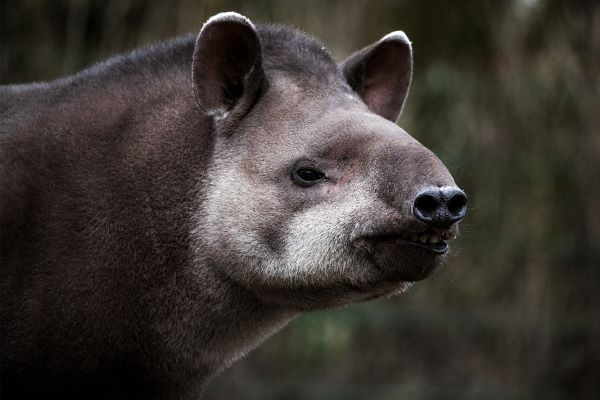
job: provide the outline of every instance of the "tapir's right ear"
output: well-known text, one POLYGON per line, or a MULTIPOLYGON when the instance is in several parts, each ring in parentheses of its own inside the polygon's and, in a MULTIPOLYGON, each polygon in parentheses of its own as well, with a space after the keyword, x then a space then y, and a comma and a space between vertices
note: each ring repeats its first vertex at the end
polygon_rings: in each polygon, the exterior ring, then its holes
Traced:
POLYGON ((262 57, 260 41, 256 29, 250 20, 239 14, 232 12, 218 14, 210 18, 204 25, 197 39, 193 56, 192 74, 194 93, 198 104, 203 111, 218 118, 225 118, 233 109, 244 111, 251 107, 259 91, 264 78, 262 66, 262 57))
POLYGON ((404 32, 396 31, 387 35, 380 40, 354 53, 339 65, 348 83, 372 111, 387 119, 395 122, 401 112, 408 93, 412 75, 412 49, 410 41, 404 32))

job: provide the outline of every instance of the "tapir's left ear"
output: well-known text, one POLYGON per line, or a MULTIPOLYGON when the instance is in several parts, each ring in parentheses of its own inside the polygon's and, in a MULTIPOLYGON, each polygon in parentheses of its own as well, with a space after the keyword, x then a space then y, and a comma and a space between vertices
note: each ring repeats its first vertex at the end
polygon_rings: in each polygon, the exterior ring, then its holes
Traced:
POLYGON ((222 119, 234 110, 246 111, 254 102, 264 79, 264 74, 262 66, 262 54, 260 41, 255 28, 251 21, 242 15, 232 12, 226 12, 211 17, 204 25, 197 39, 193 56, 192 75, 194 91, 198 105, 208 114, 222 119))
POLYGON ((377 42, 354 53, 339 65, 349 85, 357 92, 372 111, 387 119, 395 122, 402 110, 403 105, 408 93, 412 75, 412 48, 408 37, 400 30, 387 35, 377 42))

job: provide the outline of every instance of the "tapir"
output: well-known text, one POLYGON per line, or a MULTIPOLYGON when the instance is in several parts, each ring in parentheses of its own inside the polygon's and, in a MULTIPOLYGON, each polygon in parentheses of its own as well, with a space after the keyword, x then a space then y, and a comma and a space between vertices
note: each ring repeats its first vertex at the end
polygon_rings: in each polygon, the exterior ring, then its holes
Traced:
POLYGON ((74 75, 49 82, 7 86, 0 88, 0 133, 1 399, 198 399, 209 380, 303 312, 400 294, 442 265, 466 211, 467 199, 439 158, 396 124, 408 94, 413 68, 411 43, 403 31, 392 32, 338 64, 317 40, 290 27, 255 24, 245 17, 231 12, 210 17, 197 36, 185 36, 110 59, 74 75))

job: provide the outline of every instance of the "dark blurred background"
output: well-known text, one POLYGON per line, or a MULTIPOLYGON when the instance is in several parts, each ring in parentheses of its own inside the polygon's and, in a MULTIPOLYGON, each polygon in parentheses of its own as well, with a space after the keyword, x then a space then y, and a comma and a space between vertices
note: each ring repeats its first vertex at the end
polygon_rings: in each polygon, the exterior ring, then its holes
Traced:
POLYGON ((320 38, 338 60, 390 32, 401 28, 412 38, 415 54, 414 80, 407 106, 399 123, 444 160, 470 198, 470 211, 446 268, 401 297, 304 315, 211 383, 205 395, 209 399, 600 399, 600 98, 600 2, 555 0, 465 1, 263 1, 31 0, 0 0, 0 83, 47 80, 74 72, 114 54, 200 28, 205 20, 217 12, 235 10, 256 21, 291 24, 320 38))

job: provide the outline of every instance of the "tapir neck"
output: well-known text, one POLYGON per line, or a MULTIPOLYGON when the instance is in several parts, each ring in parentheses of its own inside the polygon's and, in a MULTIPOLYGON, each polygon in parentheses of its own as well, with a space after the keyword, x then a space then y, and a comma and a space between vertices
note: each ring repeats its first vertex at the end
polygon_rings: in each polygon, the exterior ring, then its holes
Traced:
MULTIPOLYGON (((95 393, 87 398, 111 398, 116 393, 131 394, 131 398, 166 398, 166 393, 180 393, 183 399, 198 393, 206 380, 267 338, 293 317, 287 311, 264 306, 251 294, 218 274, 216 267, 193 255, 191 235, 206 170, 213 152, 212 120, 198 111, 192 91, 189 67, 182 62, 191 58, 191 48, 188 43, 181 49, 182 66, 170 66, 160 78, 140 72, 128 72, 104 85, 103 69, 49 84, 7 88, 11 101, 0 105, 28 117, 3 120, 5 161, 15 172, 6 201, 14 205, 10 215, 0 215, 0 223, 10 239, 1 243, 0 260, 8 276, 14 276, 5 288, 6 314, 15 316, 7 320, 28 322, 31 327, 12 347, 11 354, 19 363, 11 371, 45 371, 43 381, 35 382, 25 374, 9 377, 19 389, 30 387, 32 399, 60 386, 63 393, 95 393), (21 290, 19 276, 27 276, 32 290, 21 290), (73 353, 82 355, 76 360, 65 360, 73 353), (72 386, 81 381, 84 387, 72 386)), ((7 331, 21 332, 14 326, 6 326, 7 331)))
POLYGON ((145 276, 134 283, 146 289, 132 288, 132 293, 146 291, 140 297, 146 299, 144 304, 160 344, 154 351, 158 352, 156 360, 162 360, 163 364, 148 366, 166 378, 165 386, 176 386, 179 392, 197 395, 209 379, 261 343, 285 325, 295 315, 288 310, 265 305, 251 293, 223 275, 217 265, 197 255, 203 253, 202 243, 192 239, 191 232, 198 229, 196 217, 205 188, 205 174, 212 157, 214 132, 212 120, 201 113, 189 93, 179 94, 166 90, 146 94, 140 110, 142 117, 134 115, 130 117, 134 122, 127 136, 133 141, 125 145, 128 176, 123 178, 136 194, 136 233, 130 236, 141 238, 147 250, 139 276, 145 276), (179 371, 174 377, 167 371, 179 371))
POLYGON ((178 302, 161 323, 166 327, 177 327, 177 332, 164 332, 165 337, 179 338, 170 342, 168 352, 172 360, 174 356, 179 358, 178 365, 187 364, 190 372, 189 380, 177 382, 184 391, 198 395, 210 378, 253 349, 279 330, 295 317, 295 313, 285 309, 264 305, 254 295, 222 276, 208 262, 189 266, 187 270, 182 270, 178 277, 186 281, 176 285, 178 293, 170 293, 166 296, 172 302, 175 297, 178 302))

